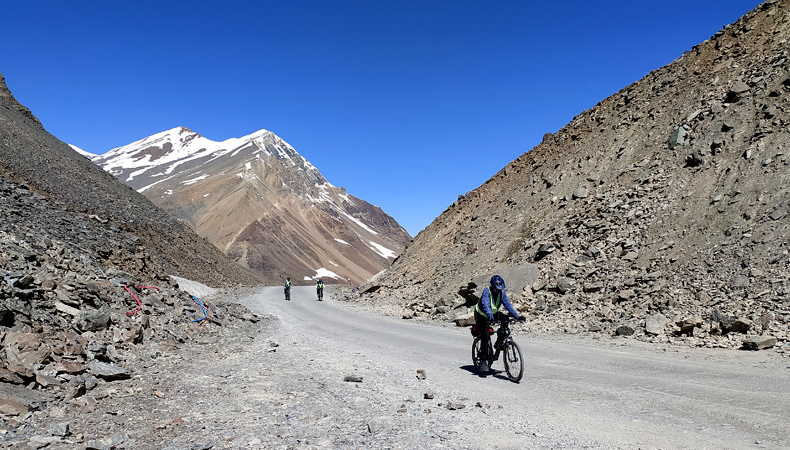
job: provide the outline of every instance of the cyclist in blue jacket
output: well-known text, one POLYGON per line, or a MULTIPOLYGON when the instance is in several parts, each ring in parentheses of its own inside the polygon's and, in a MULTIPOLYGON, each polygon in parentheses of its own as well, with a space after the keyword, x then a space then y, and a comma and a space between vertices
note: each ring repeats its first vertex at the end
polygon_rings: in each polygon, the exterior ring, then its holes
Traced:
POLYGON ((505 283, 501 276, 495 274, 490 281, 490 286, 484 289, 475 309, 475 318, 476 324, 482 335, 481 356, 482 361, 481 368, 483 373, 489 373, 488 361, 489 357, 488 352, 490 344, 489 323, 502 320, 506 320, 506 316, 502 310, 502 306, 515 318, 520 321, 526 320, 525 317, 519 315, 512 306, 505 292, 505 283))

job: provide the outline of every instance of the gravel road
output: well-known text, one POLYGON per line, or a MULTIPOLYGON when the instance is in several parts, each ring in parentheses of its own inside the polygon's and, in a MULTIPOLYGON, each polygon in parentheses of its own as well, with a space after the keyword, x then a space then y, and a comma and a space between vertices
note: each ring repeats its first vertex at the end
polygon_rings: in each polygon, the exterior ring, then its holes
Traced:
MULTIPOLYGON (((29 428, 0 435, 0 448, 205 450, 212 449, 388 449, 438 448, 459 449, 790 449, 790 361, 776 353, 663 347, 622 338, 513 334, 525 355, 525 376, 518 385, 509 381, 503 371, 487 377, 478 377, 471 364, 469 330, 392 318, 328 298, 318 303, 313 287, 294 287, 291 302, 284 301, 281 287, 269 287, 238 296, 237 301, 267 318, 249 327, 249 333, 223 327, 198 328, 189 337, 192 344, 175 353, 166 352, 134 374, 132 379, 108 383, 93 390, 99 404, 80 408, 68 403, 31 418, 29 428), (47 434, 47 426, 69 422, 70 433, 62 438, 47 434)), ((493 368, 503 370, 500 361, 493 368)))
MULTIPOLYGON (((526 359, 526 374, 519 385, 508 381, 503 372, 484 378, 476 375, 470 358, 471 334, 465 329, 422 324, 376 315, 334 301, 316 302, 313 287, 293 287, 291 302, 283 301, 281 288, 268 288, 242 301, 255 312, 275 314, 282 322, 274 337, 288 350, 304 355, 303 376, 313 377, 319 392, 332 393, 327 402, 346 412, 329 421, 345 423, 346 438, 358 446, 405 448, 440 446, 455 448, 790 448, 790 361, 773 353, 659 347, 625 339, 555 336, 531 336, 515 333, 526 359), (362 383, 343 382, 346 375, 363 377, 362 383), (428 373, 425 380, 416 379, 418 368, 428 373), (463 409, 447 410, 448 405, 464 405, 463 409), (365 433, 372 420, 375 434, 365 433), (424 399, 426 393, 433 393, 433 399, 424 399)), ((310 411, 312 394, 300 404, 310 411)), ((502 371, 501 361, 493 366, 502 371)))

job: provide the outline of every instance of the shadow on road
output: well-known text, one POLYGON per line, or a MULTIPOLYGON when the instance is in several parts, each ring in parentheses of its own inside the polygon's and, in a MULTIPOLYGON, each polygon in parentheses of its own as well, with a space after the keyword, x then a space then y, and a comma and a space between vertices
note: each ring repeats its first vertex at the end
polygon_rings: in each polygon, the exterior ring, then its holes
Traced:
POLYGON ((493 369, 487 374, 480 374, 474 365, 464 365, 459 368, 468 372, 481 378, 486 378, 490 376, 495 378, 509 381, 509 379, 504 371, 500 370, 493 369))

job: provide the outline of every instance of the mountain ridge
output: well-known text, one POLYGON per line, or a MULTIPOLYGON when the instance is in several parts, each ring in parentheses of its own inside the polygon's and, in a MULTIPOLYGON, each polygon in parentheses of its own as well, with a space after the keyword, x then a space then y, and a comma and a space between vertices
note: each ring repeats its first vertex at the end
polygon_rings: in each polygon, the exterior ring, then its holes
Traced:
POLYGON ((386 267, 410 239, 408 233, 381 209, 347 193, 343 187, 338 188, 327 181, 320 171, 277 135, 265 129, 240 137, 218 142, 207 139, 186 127, 175 127, 91 158, 94 162, 146 196, 175 217, 187 223, 226 254, 244 266, 276 279, 291 276, 301 283, 319 278, 321 273, 329 275, 329 281, 359 284, 386 267))
MULTIPOLYGON (((79 212, 95 216, 132 235, 149 251, 162 271, 216 286, 239 284, 256 284, 261 281, 257 276, 233 265, 209 243, 196 235, 183 224, 173 219, 142 196, 137 194, 45 130, 40 121, 26 108, 18 103, 0 75, 0 100, 3 125, 0 129, 0 172, 10 180, 26 184, 41 195, 54 199, 79 212), (181 243, 174 247, 173 242, 181 243)), ((148 275, 139 271, 136 275, 143 279, 148 275)))
POLYGON ((788 49, 790 1, 768 1, 666 66, 652 72, 573 118, 571 122, 507 165, 495 175, 448 207, 433 223, 420 232, 391 268, 363 288, 365 300, 390 303, 408 316, 465 322, 489 277, 498 272, 507 278, 509 293, 528 319, 528 330, 614 333, 626 326, 643 339, 679 341, 708 346, 735 346, 728 324, 741 320, 749 334, 769 333, 787 341, 790 318, 790 286, 787 282, 790 193, 787 186, 790 136, 790 74, 788 49))

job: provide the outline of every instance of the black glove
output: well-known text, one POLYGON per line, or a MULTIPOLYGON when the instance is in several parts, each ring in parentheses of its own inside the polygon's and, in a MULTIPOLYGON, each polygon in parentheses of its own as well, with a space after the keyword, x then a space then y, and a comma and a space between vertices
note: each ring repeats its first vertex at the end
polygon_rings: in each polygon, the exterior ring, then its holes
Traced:
POLYGON ((524 316, 520 316, 517 320, 520 322, 522 322, 526 321, 526 317, 524 316))

